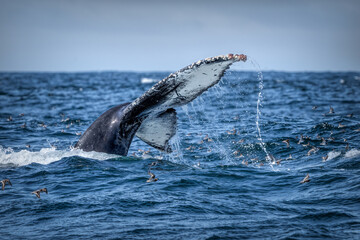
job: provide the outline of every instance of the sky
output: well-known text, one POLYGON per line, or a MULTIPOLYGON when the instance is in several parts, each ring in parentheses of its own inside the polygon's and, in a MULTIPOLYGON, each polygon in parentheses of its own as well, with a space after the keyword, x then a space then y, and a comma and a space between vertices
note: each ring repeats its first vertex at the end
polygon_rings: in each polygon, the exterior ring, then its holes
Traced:
POLYGON ((230 53, 246 53, 252 61, 238 68, 255 71, 256 62, 262 70, 289 71, 360 71, 360 0, 305 0, 301 1, 285 0, 238 0, 198 1, 194 0, 170 1, 153 1, 77 0, 0 0, 0 71, 133 71, 175 71, 200 59, 230 53))

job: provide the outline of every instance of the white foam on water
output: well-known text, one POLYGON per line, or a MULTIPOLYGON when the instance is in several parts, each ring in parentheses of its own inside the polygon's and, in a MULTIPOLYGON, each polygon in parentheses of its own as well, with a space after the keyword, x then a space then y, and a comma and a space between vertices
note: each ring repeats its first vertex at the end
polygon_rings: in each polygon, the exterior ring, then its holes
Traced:
POLYGON ((17 152, 10 148, 5 148, 0 145, 0 165, 7 165, 9 164, 18 166, 22 166, 27 165, 32 163, 47 164, 61 160, 63 158, 68 157, 77 156, 99 160, 105 160, 113 158, 120 157, 117 155, 96 152, 85 152, 79 149, 67 150, 57 150, 54 148, 43 148, 39 151, 35 151, 23 150, 17 152))
POLYGON ((144 84, 152 83, 156 83, 160 81, 159 79, 147 78, 143 77, 145 78, 141 78, 141 83, 144 84))
POLYGON ((333 151, 335 150, 331 151, 327 154, 328 157, 326 161, 328 161, 336 158, 340 156, 341 154, 341 152, 339 151, 333 151))
POLYGON ((350 150, 345 153, 345 157, 347 158, 351 158, 355 157, 360 156, 360 150, 356 149, 352 149, 350 150))

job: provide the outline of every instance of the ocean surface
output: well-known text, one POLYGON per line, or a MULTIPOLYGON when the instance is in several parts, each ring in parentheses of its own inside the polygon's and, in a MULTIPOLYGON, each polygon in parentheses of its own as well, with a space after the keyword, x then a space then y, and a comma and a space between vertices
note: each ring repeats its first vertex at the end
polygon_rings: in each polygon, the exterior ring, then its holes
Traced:
POLYGON ((135 137, 127 157, 72 149, 80 136, 95 119, 106 110, 119 104, 132 101, 169 73, 165 72, 15 73, 0 73, 0 179, 9 178, 13 186, 6 185, 4 191, 0 191, 0 239, 360 239, 360 72, 256 72, 228 71, 220 83, 186 106, 177 109, 178 119, 178 132, 172 141, 173 154, 163 154, 135 137), (147 184, 149 167, 159 180, 147 184), (46 187, 49 194, 41 193, 40 199, 30 192, 46 187), (300 183, 308 173, 310 182, 300 183))

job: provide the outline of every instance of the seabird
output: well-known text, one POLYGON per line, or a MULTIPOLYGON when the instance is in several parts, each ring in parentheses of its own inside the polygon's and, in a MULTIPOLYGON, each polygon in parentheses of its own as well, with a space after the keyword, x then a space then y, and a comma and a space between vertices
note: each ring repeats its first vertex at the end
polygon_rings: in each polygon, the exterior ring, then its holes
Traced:
POLYGON ((324 163, 328 158, 328 155, 322 157, 324 163))
POLYGON ((65 118, 67 119, 62 119, 61 122, 67 122, 71 119, 69 118, 65 118))
POLYGON ((42 192, 46 192, 44 193, 48 194, 47 188, 43 188, 32 192, 32 194, 35 194, 39 199, 40 197, 40 193, 42 192))
POLYGON ((312 110, 316 110, 318 107, 317 106, 313 106, 312 109, 312 110))
POLYGON ((187 148, 186 149, 186 150, 191 151, 193 148, 193 146, 191 145, 187 148))
POLYGON ((339 122, 338 128, 342 128, 346 126, 344 125, 340 123, 339 122))
POLYGON ((330 105, 329 114, 334 114, 335 113, 334 108, 333 109, 330 105))
POLYGON ((310 154, 316 152, 318 149, 315 147, 313 147, 308 151, 307 156, 308 156, 312 155, 310 154))
POLYGON ((310 182, 310 178, 308 173, 305 178, 301 181, 299 182, 301 183, 310 182))
POLYGON ((304 141, 303 135, 301 135, 299 140, 298 143, 299 144, 303 143, 304 141))
POLYGON ((288 149, 290 147, 289 140, 290 139, 285 139, 287 140, 283 140, 282 142, 287 144, 288 149))
POLYGON ((10 117, 6 120, 9 121, 13 121, 13 120, 12 116, 8 116, 10 117))
POLYGON ((155 178, 155 175, 149 171, 148 172, 149 176, 150 174, 150 178, 145 182, 154 182, 158 180, 158 178, 155 178))
MULTIPOLYGON (((240 151, 239 150, 237 150, 233 152, 234 155, 237 155, 240 154, 240 151)), ((242 154, 241 155, 242 155, 242 154)))
POLYGON ((149 165, 149 168, 153 166, 156 166, 158 163, 158 161, 153 161, 155 162, 151 162, 149 165))
POLYGON ((7 182, 11 187, 12 185, 9 179, 3 179, 5 180, 1 180, 2 185, 2 189, 3 191, 7 182))
POLYGON ((231 131, 227 131, 227 134, 232 135, 236 135, 237 131, 234 127, 231 131))
POLYGON ((334 137, 330 137, 326 140, 330 141, 334 141, 336 139, 334 137))
POLYGON ((321 141, 320 145, 325 146, 327 144, 325 139, 322 137, 321 140, 322 138, 322 143, 321 141))

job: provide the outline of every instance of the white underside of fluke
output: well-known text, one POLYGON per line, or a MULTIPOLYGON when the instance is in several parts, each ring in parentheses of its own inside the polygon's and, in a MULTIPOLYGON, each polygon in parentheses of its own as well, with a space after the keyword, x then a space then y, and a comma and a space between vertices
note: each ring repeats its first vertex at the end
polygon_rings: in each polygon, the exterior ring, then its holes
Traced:
POLYGON ((130 119, 133 117, 145 117, 136 134, 141 140, 156 148, 165 151, 169 151, 168 141, 176 134, 176 111, 168 111, 173 108, 185 105, 193 100, 211 87, 218 83, 225 72, 229 68, 232 63, 239 61, 246 61, 246 56, 229 54, 225 56, 219 56, 202 60, 192 64, 170 75, 156 84, 141 96, 131 103, 123 114, 130 119))
POLYGON ((219 82, 222 76, 224 71, 230 66, 232 62, 225 61, 227 62, 214 63, 212 64, 205 64, 195 68, 186 70, 177 74, 175 81, 178 86, 175 90, 170 93, 166 99, 166 101, 159 105, 160 109, 168 108, 173 107, 178 107, 186 104, 192 101, 208 89, 213 86, 219 82))
POLYGON ((167 152, 171 152, 171 149, 167 142, 176 134, 177 120, 176 114, 175 110, 171 109, 170 111, 167 111, 161 114, 157 115, 150 116, 143 121, 136 134, 136 136, 151 146, 160 150, 167 152))

